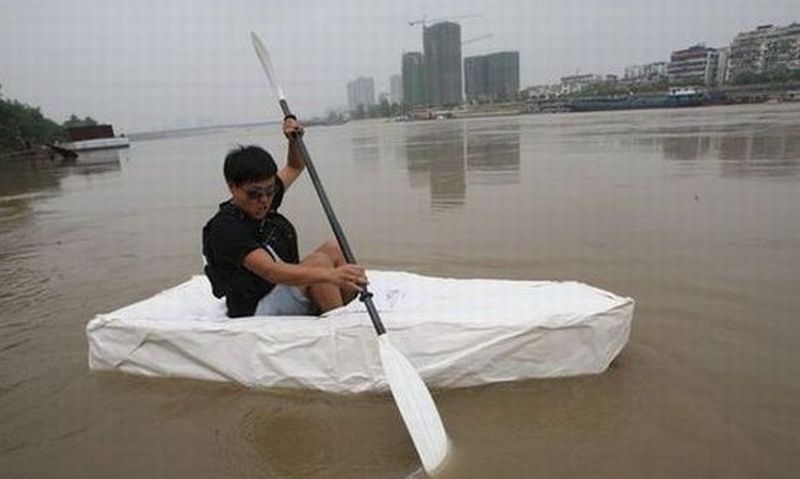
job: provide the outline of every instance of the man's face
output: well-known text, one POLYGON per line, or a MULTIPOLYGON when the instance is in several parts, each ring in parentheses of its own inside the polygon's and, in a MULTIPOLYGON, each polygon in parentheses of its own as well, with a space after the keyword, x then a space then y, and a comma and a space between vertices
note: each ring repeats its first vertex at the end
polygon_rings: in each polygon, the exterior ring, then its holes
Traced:
POLYGON ((229 185, 229 189, 233 197, 234 203, 249 216, 255 219, 260 220, 264 218, 269 210, 276 191, 275 177, 273 177, 262 181, 247 183, 239 186, 233 185, 229 185))

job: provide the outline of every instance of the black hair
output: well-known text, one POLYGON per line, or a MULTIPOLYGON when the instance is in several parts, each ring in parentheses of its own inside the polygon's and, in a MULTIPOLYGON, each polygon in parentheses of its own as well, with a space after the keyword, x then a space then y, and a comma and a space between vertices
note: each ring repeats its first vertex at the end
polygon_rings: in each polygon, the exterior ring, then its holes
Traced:
POLYGON ((258 182, 268 179, 276 175, 277 171, 277 166, 273 158, 267 151, 256 145, 240 146, 228 152, 224 162, 224 174, 226 182, 235 186, 240 186, 247 183, 258 182))

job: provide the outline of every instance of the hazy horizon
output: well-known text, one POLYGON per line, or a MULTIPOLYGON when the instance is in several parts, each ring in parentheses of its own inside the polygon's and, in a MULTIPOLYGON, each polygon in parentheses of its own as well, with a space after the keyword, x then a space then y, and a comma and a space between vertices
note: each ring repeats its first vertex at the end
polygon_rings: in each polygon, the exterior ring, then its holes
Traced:
POLYGON ((289 102, 301 116, 309 117, 346 104, 346 83, 361 75, 375 78, 377 93, 389 90, 389 75, 399 74, 402 52, 422 49, 421 26, 409 27, 409 20, 481 16, 454 20, 462 25, 462 41, 489 34, 493 37, 464 45, 463 56, 506 50, 520 51, 521 87, 558 82, 559 77, 576 73, 621 74, 626 65, 668 60, 669 53, 701 42, 714 47, 727 46, 736 34, 763 24, 785 25, 800 20, 800 2, 789 0, 677 0, 537 1, 507 0, 458 2, 410 0, 401 5, 391 2, 301 0, 291 3, 238 0, 226 2, 175 0, 169 2, 123 0, 111 3, 92 0, 61 2, 53 0, 0 1, 0 81, 2 96, 40 107, 44 115, 62 122, 72 113, 111 123, 121 132, 137 132, 170 128, 267 121, 279 118, 279 112, 248 39, 250 30, 257 32, 268 46, 289 102))

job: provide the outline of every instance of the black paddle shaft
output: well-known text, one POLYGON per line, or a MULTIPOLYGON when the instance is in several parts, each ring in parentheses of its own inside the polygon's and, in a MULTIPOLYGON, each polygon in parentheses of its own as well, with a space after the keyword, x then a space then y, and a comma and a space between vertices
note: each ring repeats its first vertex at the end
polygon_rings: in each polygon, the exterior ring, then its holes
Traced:
MULTIPOLYGON (((328 220, 333 230, 336 239, 348 263, 355 264, 356 260, 353 254, 343 230, 335 214, 303 140, 301 136, 297 135, 292 138, 300 150, 316 191, 321 202, 328 220)), ((372 293, 364 286, 359 296, 360 301, 364 302, 376 332, 379 335, 384 335, 386 331, 372 300, 372 293)), ((279 104, 285 116, 294 116, 289 107, 285 99, 280 99, 279 104)))

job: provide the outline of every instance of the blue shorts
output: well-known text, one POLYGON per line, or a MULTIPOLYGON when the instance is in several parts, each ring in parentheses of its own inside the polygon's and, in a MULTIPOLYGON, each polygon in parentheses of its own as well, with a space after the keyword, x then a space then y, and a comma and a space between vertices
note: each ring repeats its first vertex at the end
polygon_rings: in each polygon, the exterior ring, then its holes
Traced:
POLYGON ((281 284, 277 284, 271 291, 259 301, 254 316, 292 316, 296 315, 311 316, 315 316, 319 315, 319 310, 315 304, 306 296, 300 288, 281 284))

